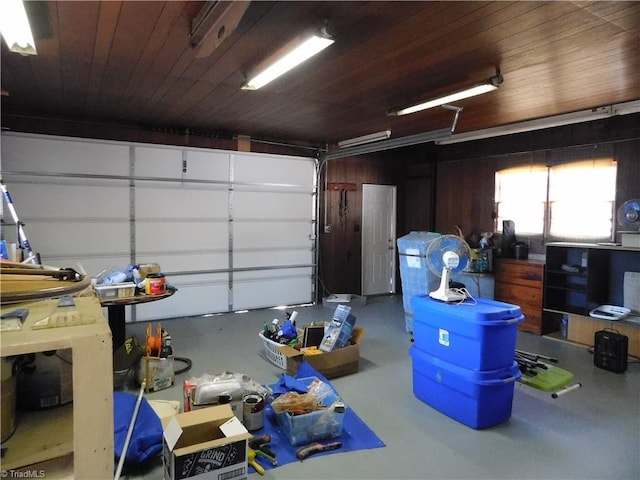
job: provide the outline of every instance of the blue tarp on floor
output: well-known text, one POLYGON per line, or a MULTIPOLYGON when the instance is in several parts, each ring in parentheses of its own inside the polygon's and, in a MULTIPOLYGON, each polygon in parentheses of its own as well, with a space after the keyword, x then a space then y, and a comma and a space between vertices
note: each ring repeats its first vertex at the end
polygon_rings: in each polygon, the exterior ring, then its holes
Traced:
MULTIPOLYGON (((348 399, 344 399, 347 409, 343 423, 343 431, 340 437, 323 441, 322 443, 337 441, 343 443, 340 449, 314 454, 313 457, 365 449, 379 448, 385 446, 384 442, 372 431, 348 404, 348 399)), ((300 461, 296 456, 296 452, 300 446, 293 446, 281 431, 271 407, 268 404, 265 408, 264 428, 252 433, 256 435, 271 435, 270 448, 277 454, 277 466, 272 466, 265 458, 259 458, 257 462, 267 470, 290 463, 300 461)), ((332 386, 329 381, 306 362, 303 362, 297 372, 296 378, 316 377, 332 386)))

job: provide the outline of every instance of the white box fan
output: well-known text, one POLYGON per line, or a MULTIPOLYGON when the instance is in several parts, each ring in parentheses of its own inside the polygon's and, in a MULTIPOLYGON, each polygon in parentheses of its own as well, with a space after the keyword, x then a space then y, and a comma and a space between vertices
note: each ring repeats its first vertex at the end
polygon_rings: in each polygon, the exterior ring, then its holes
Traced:
POLYGON ((621 228, 621 240, 622 246, 640 247, 640 199, 634 199, 626 201, 617 211, 617 220, 621 228))

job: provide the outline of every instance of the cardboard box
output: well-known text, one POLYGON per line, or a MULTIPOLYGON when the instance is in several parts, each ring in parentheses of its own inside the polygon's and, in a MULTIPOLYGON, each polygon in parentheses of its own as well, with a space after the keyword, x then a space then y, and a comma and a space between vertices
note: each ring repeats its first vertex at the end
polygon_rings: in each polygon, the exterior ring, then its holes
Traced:
POLYGON ((356 325, 353 329, 349 345, 340 349, 320 354, 305 355, 298 350, 289 346, 283 346, 279 347, 279 351, 286 356, 287 363, 287 374, 294 376, 300 364, 304 360, 327 378, 333 378, 358 372, 359 368, 359 346, 365 334, 365 329, 356 325))
POLYGON ((330 322, 325 331, 325 334, 319 346, 321 351, 328 352, 342 348, 349 344, 351 336, 356 320, 355 316, 350 313, 351 307, 344 305, 338 305, 330 322))
POLYGON ((146 380, 145 392, 154 392, 166 389, 174 385, 175 381, 174 355, 169 356, 161 358, 143 356, 138 365, 137 379, 139 384, 146 380))
POLYGON ((163 419, 163 462, 164 480, 199 479, 246 479, 248 475, 247 467, 248 439, 251 435, 233 413, 229 405, 219 405, 189 412, 181 413, 169 418, 163 419))

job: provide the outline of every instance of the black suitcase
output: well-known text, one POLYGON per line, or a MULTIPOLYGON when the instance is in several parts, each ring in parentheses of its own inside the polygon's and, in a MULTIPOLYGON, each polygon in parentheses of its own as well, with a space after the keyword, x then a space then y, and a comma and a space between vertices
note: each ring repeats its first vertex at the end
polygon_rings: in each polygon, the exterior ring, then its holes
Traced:
POLYGON ((611 330, 603 330, 595 332, 594 345, 594 366, 617 373, 625 372, 627 368, 628 344, 628 337, 611 330))

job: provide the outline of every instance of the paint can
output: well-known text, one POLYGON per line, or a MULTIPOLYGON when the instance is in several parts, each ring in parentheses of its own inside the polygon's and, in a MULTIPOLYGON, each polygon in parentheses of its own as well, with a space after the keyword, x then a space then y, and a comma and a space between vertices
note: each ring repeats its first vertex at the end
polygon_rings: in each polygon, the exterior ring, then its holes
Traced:
POLYGON ((153 295, 163 294, 166 291, 165 278, 164 274, 160 273, 152 273, 147 275, 145 288, 146 294, 153 295))
POLYGON ((256 393, 248 393, 243 396, 243 422, 248 431, 253 431, 261 429, 264 424, 264 408, 265 404, 263 396, 256 393))

